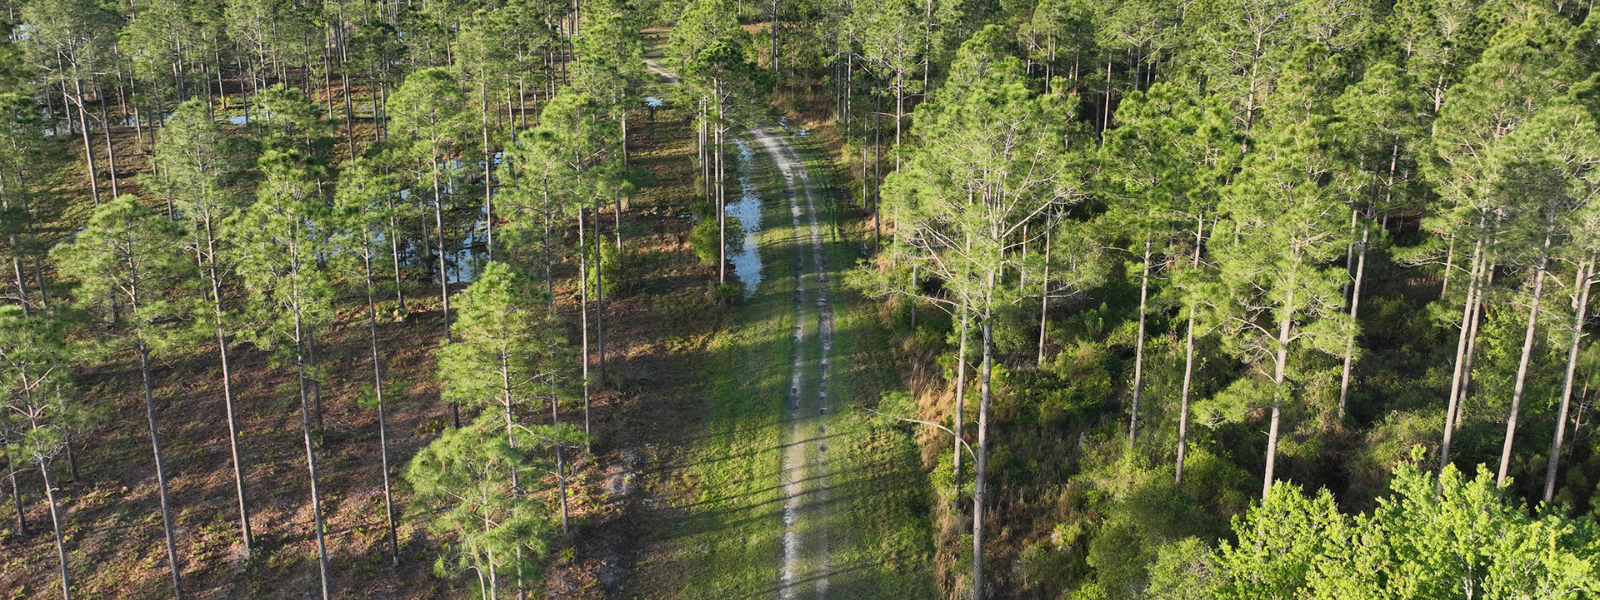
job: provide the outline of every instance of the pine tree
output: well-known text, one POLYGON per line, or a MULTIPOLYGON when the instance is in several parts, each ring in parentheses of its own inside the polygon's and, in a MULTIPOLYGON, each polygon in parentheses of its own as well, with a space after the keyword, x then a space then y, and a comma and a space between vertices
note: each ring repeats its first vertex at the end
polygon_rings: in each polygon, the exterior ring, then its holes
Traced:
MULTIPOLYGON (((1065 142, 1073 132, 1061 125, 1069 121, 1070 103, 1061 96, 1040 96, 1027 89, 1022 62, 1008 52, 1001 27, 990 27, 962 46, 948 85, 937 100, 918 107, 912 131, 921 146, 885 184, 889 212, 899 231, 884 258, 892 265, 917 265, 931 277, 942 280, 946 295, 923 299, 971 312, 982 331, 982 361, 973 507, 973 548, 972 595, 975 600, 984 597, 983 562, 986 468, 993 359, 993 322, 999 311, 1020 301, 1027 293, 1000 280, 1000 274, 1034 268, 1039 262, 1024 262, 1019 250, 1031 240, 1021 233, 1025 224, 1082 199, 1084 190, 1065 142)), ((917 294, 917 288, 894 287, 891 282, 905 280, 868 271, 862 284, 871 294, 917 294)))
MULTIPOLYGON (((1157 83, 1146 92, 1132 92, 1116 114, 1117 128, 1108 133, 1108 143, 1102 147, 1104 191, 1111 203, 1111 212, 1103 221, 1125 231, 1133 245, 1127 250, 1139 257, 1140 302, 1129 432, 1130 449, 1135 438, 1144 350, 1146 309, 1153 260, 1193 271, 1199 269, 1208 220, 1216 220, 1219 188, 1237 164, 1237 144, 1223 112, 1201 100, 1193 90, 1167 83, 1157 83)), ((1175 478, 1181 483, 1187 436, 1189 385, 1193 377, 1195 324, 1192 295, 1185 291, 1187 316, 1184 384, 1181 392, 1178 458, 1175 478)), ((1198 273, 1189 273, 1179 277, 1193 284, 1198 273)))
MULTIPOLYGON (((97 205, 101 200, 96 162, 90 138, 87 103, 95 90, 98 74, 114 68, 115 59, 113 47, 120 18, 116 13, 91 0, 35 0, 22 6, 22 20, 31 26, 24 45, 30 66, 42 75, 46 85, 60 86, 63 101, 71 104, 76 113, 78 130, 82 142, 91 194, 97 205)), ((69 118, 66 124, 69 131, 74 127, 69 118)))
MULTIPOLYGON (((1322 181, 1333 167, 1321 114, 1301 110, 1302 103, 1289 101, 1274 107, 1266 130, 1257 132, 1252 153, 1243 158, 1241 171, 1222 194, 1222 218, 1212 235, 1210 248, 1218 266, 1217 279, 1203 290, 1203 320, 1221 332, 1225 348, 1251 370, 1212 400, 1210 410, 1237 419, 1259 406, 1270 413, 1262 494, 1268 498, 1274 479, 1281 419, 1284 408, 1294 408, 1298 371, 1290 361, 1308 348, 1336 355, 1345 350, 1356 326, 1343 311, 1339 293, 1343 277, 1326 265, 1346 247, 1349 231, 1336 198, 1340 192, 1322 181)), ((1280 101, 1296 98, 1298 94, 1284 93, 1280 101)))
MULTIPOLYGON (((411 74, 389 100, 387 108, 396 135, 408 150, 408 158, 426 164, 426 176, 430 184, 435 230, 438 242, 438 266, 445 341, 450 339, 449 273, 446 264, 446 242, 443 217, 445 200, 442 186, 444 163, 463 145, 467 114, 464 110, 465 97, 453 76, 443 69, 426 69, 411 74)), ((458 406, 451 404, 453 426, 460 426, 458 406)))
POLYGON ((517 582, 537 581, 540 570, 537 559, 547 553, 553 525, 549 512, 535 494, 519 493, 511 483, 516 473, 542 474, 550 466, 527 458, 529 451, 582 444, 582 435, 570 426, 520 426, 516 428, 517 448, 505 439, 500 415, 489 413, 463 427, 448 430, 422 450, 409 462, 404 477, 415 493, 415 504, 432 516, 428 528, 445 542, 433 565, 436 575, 449 578, 471 570, 484 598, 496 598, 503 575, 517 582))
POLYGON ((10 260, 12 280, 17 293, 16 300, 26 316, 37 308, 48 308, 35 224, 34 213, 41 191, 40 184, 47 169, 45 138, 37 105, 25 97, 15 94, 0 94, 0 234, 4 235, 10 260), (29 292, 24 261, 32 261, 36 298, 29 292))
MULTIPOLYGON (((1369 65, 1362 81, 1348 88, 1335 102, 1333 129, 1339 148, 1339 176, 1349 180, 1359 191, 1349 199, 1354 247, 1347 250, 1346 269, 1352 272, 1347 297, 1350 319, 1358 320, 1368 253, 1374 244, 1381 243, 1387 232, 1383 227, 1389 215, 1411 204, 1416 170, 1415 154, 1423 141, 1422 123, 1418 117, 1423 99, 1418 96, 1412 80, 1397 66, 1386 61, 1369 65)), ((1350 391, 1352 366, 1358 352, 1353 336, 1343 353, 1339 403, 1340 418, 1346 413, 1350 391)))
POLYGON ((229 356, 229 334, 234 324, 224 301, 224 291, 232 280, 238 258, 232 253, 230 241, 224 234, 226 222, 243 210, 244 196, 241 186, 250 152, 242 139, 225 135, 200 101, 190 100, 178 106, 163 128, 152 159, 162 170, 161 176, 141 177, 141 183, 169 200, 190 225, 196 263, 207 288, 205 294, 209 302, 196 303, 194 319, 197 329, 215 336, 221 369, 223 394, 235 486, 239 505, 241 540, 247 552, 254 544, 246 498, 244 475, 238 444, 239 434, 235 419, 232 366, 229 356))
POLYGON ((122 311, 141 372, 143 397, 155 465, 168 561, 175 595, 183 598, 182 567, 177 551, 166 467, 164 463, 153 394, 154 384, 150 354, 165 350, 179 340, 182 330, 172 325, 191 312, 180 285, 194 276, 194 265, 172 250, 182 243, 182 228, 145 207, 132 196, 122 196, 100 206, 74 242, 55 251, 59 270, 82 283, 75 292, 80 305, 107 313, 122 311))
POLYGON ((398 191, 396 181, 370 160, 359 158, 350 162, 342 172, 335 202, 338 226, 349 254, 361 262, 367 307, 368 327, 373 372, 372 403, 377 412, 384 500, 391 564, 399 565, 398 538, 390 483, 389 448, 385 409, 384 356, 380 350, 377 326, 377 314, 373 264, 381 251, 376 242, 384 235, 392 235, 392 231, 385 229, 391 221, 391 211, 398 191))
MULTIPOLYGON (((26 315, 19 307, 0 307, 0 395, 0 432, 10 434, 0 439, 13 470, 10 476, 15 487, 17 463, 23 459, 35 463, 41 475, 54 533, 63 599, 72 600, 73 587, 64 530, 64 520, 51 470, 51 462, 64 451, 69 438, 93 425, 101 416, 79 401, 70 373, 71 362, 81 349, 69 341, 65 323, 52 314, 26 315)), ((13 497, 18 503, 20 528, 20 494, 13 497)))
POLYGON ((1519 21, 1498 32, 1479 62, 1469 68, 1461 83, 1450 88, 1433 127, 1431 153, 1419 166, 1438 198, 1423 226, 1463 250, 1470 246, 1468 274, 1446 411, 1440 455, 1441 467, 1449 465, 1453 434, 1459 423, 1458 410, 1464 402, 1477 327, 1490 274, 1512 248, 1501 234, 1504 198, 1489 193, 1496 167, 1492 161, 1497 144, 1560 93, 1565 83, 1550 47, 1555 43, 1551 32, 1535 23, 1519 21))
POLYGON ((326 200, 319 194, 320 169, 303 161, 298 149, 268 148, 257 162, 263 174, 256 203, 233 221, 230 233, 241 251, 240 275, 249 292, 248 305, 253 328, 246 333, 256 344, 275 351, 281 360, 292 361, 295 369, 312 504, 322 597, 330 599, 328 560, 325 541, 309 395, 319 374, 313 352, 314 334, 332 321, 331 284, 318 263, 328 232, 326 200))

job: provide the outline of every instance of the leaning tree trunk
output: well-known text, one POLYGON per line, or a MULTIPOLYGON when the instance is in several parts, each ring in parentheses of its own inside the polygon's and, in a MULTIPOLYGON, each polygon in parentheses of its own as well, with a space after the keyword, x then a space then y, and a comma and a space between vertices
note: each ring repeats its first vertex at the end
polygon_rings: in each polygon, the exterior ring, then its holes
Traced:
POLYGON ((58 553, 58 561, 64 600, 72 600, 70 571, 68 564, 68 555, 65 549, 63 531, 48 467, 48 462, 43 456, 39 456, 37 460, 43 480, 53 528, 56 548, 58 553))
POLYGON ((1513 390, 1512 402, 1506 424, 1506 429, 1496 481, 1497 486, 1503 486, 1507 475, 1518 417, 1526 376, 1532 353, 1539 307, 1551 240, 1548 234, 1544 241, 1540 262, 1535 277, 1535 282, 1520 360, 1513 390))
POLYGON ((101 121, 104 127, 103 132, 103 137, 107 152, 108 170, 108 177, 111 185, 113 198, 121 195, 117 179, 117 168, 111 134, 111 124, 105 102, 104 91, 97 83, 96 90, 99 104, 101 121))
POLYGON ((1130 414, 1130 423, 1128 439, 1128 448, 1130 452, 1133 450, 1136 437, 1142 381, 1142 370, 1146 325, 1149 273, 1149 265, 1152 247, 1152 240, 1147 236, 1143 258, 1143 265, 1141 273, 1140 298, 1137 331, 1135 346, 1134 380, 1132 386, 1132 400, 1130 414))
POLYGON ((1568 416, 1580 343, 1583 336, 1583 330, 1590 287, 1589 282, 1592 259, 1580 264, 1575 282, 1578 294, 1573 325, 1571 331, 1572 339, 1569 346, 1561 401, 1556 422, 1556 426, 1548 462, 1543 500, 1548 503, 1552 500, 1559 463, 1559 456, 1563 443, 1566 423, 1568 416))
POLYGON ((92 196, 95 206, 100 205, 100 196, 98 186, 98 177, 96 171, 96 165, 86 121, 85 110, 83 106, 84 99, 81 81, 74 79, 80 130, 89 174, 92 196))
POLYGON ((1497 263, 1487 262, 1483 271, 1483 280, 1478 289, 1464 357, 1460 394, 1454 419, 1454 426, 1458 431, 1463 425, 1465 404, 1471 394, 1473 378, 1475 354, 1478 337, 1486 318, 1486 298, 1493 285, 1497 263))
POLYGON ((178 559, 175 542, 169 496, 155 414, 152 390, 151 374, 148 357, 148 348, 141 338, 137 343, 137 352, 139 357, 146 411, 157 476, 159 497, 165 536, 165 543, 175 595, 180 600, 184 597, 181 581, 181 564, 178 559))

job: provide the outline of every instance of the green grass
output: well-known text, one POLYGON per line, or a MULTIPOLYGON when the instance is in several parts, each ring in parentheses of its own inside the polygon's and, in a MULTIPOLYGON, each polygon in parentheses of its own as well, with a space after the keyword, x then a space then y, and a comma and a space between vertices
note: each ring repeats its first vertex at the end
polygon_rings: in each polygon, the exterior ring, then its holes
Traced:
MULTIPOLYGON (((734 310, 703 356, 695 358, 701 377, 705 416, 702 430, 686 435, 693 447, 683 451, 667 485, 676 518, 667 527, 663 548, 643 560, 632 594, 640 598, 775 598, 782 552, 784 498, 780 484, 780 444, 787 438, 784 406, 795 349, 789 334, 794 322, 795 243, 808 239, 795 237, 783 184, 766 154, 757 145, 758 183, 763 202, 761 246, 765 278, 754 297, 734 310)), ((878 325, 872 305, 845 290, 838 274, 856 263, 856 247, 849 242, 827 241, 836 329, 829 394, 840 411, 827 421, 831 478, 824 502, 829 506, 801 528, 826 528, 830 542, 830 596, 842 598, 934 598, 932 523, 928 516, 931 494, 914 439, 905 428, 877 424, 849 406, 875 403, 883 391, 901 387, 888 347, 888 334, 878 325)), ((803 374, 815 378, 815 322, 807 323, 803 374)), ((823 185, 830 175, 808 158, 813 185, 823 185)), ((819 212, 827 210, 823 189, 816 189, 819 212)), ((827 231, 827 213, 818 216, 827 231)))

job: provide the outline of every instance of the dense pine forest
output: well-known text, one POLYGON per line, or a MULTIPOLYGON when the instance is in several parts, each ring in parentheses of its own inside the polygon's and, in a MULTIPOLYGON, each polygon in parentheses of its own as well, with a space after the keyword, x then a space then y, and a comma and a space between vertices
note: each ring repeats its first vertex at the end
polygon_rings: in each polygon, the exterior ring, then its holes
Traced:
POLYGON ((392 0, 0 0, 0 271, 0 509, 0 598, 875 598, 1154 599, 1585 598, 1600 596, 1600 362, 1590 290, 1600 279, 1600 25, 1587 2, 1560 0, 392 0))

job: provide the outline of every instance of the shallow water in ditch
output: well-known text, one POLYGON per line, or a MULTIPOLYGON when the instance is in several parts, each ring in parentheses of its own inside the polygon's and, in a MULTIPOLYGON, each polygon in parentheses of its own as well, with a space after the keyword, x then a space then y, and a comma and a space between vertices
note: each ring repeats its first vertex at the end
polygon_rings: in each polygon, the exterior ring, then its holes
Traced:
POLYGON ((761 227, 761 202, 751 181, 755 169, 754 154, 747 141, 737 137, 734 141, 738 149, 738 170, 741 195, 740 200, 725 205, 725 214, 738 220, 743 232, 743 239, 739 249, 731 253, 729 258, 734 267, 735 274, 743 285, 745 298, 753 296, 762 279, 762 267, 758 246, 761 227))

